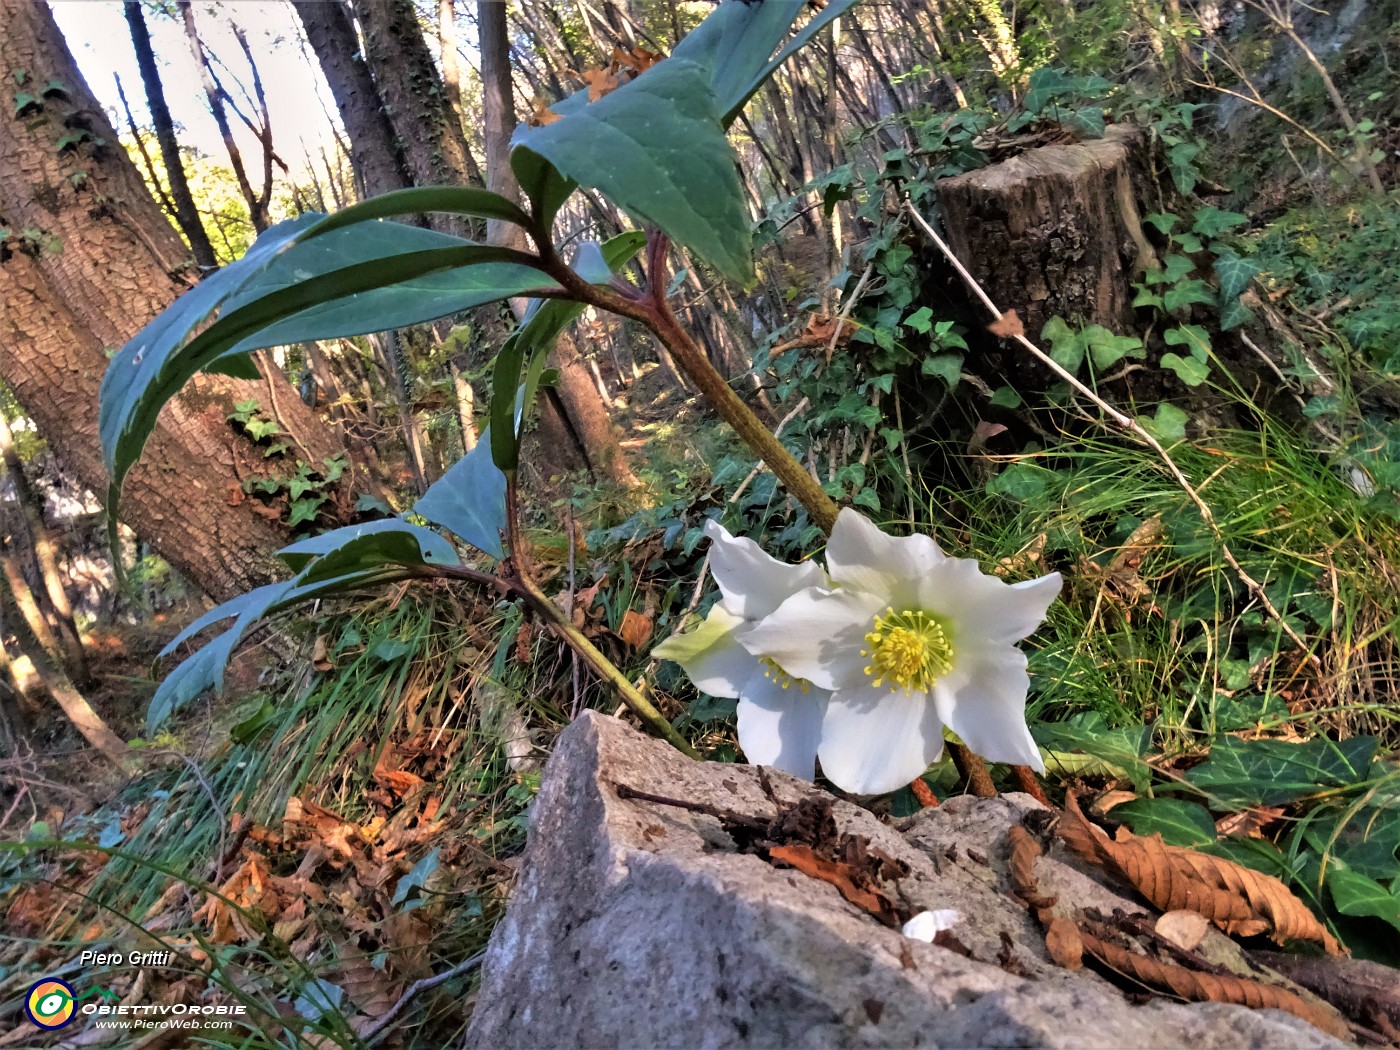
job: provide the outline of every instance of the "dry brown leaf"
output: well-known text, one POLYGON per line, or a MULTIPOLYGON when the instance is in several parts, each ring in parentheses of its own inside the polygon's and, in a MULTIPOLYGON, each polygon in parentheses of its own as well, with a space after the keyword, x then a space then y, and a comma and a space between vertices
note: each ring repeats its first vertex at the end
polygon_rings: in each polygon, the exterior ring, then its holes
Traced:
POLYGON ((1141 955, 1081 931, 1080 935, 1085 949, 1107 967, 1136 981, 1160 990, 1168 991, 1188 1001, 1231 1003, 1257 1009, 1280 1009, 1295 1015, 1335 1037, 1350 1041, 1349 1028, 1340 1016, 1304 1000, 1299 996, 1276 985, 1268 985, 1227 974, 1220 975, 1197 972, 1178 965, 1141 955))
POLYGON ((800 844, 789 844, 771 847, 768 854, 772 860, 789 865, 808 876, 828 883, 836 888, 845 899, 868 913, 887 926, 898 929, 900 923, 892 903, 882 892, 856 884, 861 874, 850 865, 836 862, 820 856, 811 847, 800 844))
POLYGON ((1098 796, 1091 805, 1091 812, 1101 816, 1109 812, 1114 807, 1123 803, 1136 800, 1138 796, 1135 792, 1124 790, 1109 790, 1098 796))
POLYGON ((1154 928, 1157 934, 1184 951, 1192 951, 1198 946, 1209 928, 1209 921, 1198 912, 1182 909, 1177 909, 1167 912, 1157 919, 1154 928))
POLYGON ((1024 335, 1024 326, 1016 311, 1012 309, 1004 312, 998 319, 987 326, 987 330, 992 334, 1001 338, 1013 338, 1024 335))
POLYGON ((1263 838, 1262 829, 1284 815, 1284 807, 1267 807, 1261 806, 1248 809, 1221 817, 1216 823, 1217 833, 1223 836, 1237 838, 1263 838))
POLYGON ((328 658, 328 643, 325 635, 319 633, 314 640, 311 661, 312 666, 315 670, 323 672, 334 669, 334 663, 328 658))
POLYGON ((614 70, 601 67, 595 67, 586 70, 580 75, 580 79, 587 85, 588 90, 589 102, 595 102, 620 87, 622 82, 614 70))
POLYGON ((1036 914, 1037 920, 1044 924, 1051 920, 1050 910, 1057 902, 1057 896, 1046 897, 1041 895, 1034 869, 1034 861, 1043 853, 1040 844, 1023 826, 1015 825, 1010 829, 1009 836, 1010 846, 1009 869, 1014 893, 1036 914))
POLYGON ((1075 924, 1067 919, 1056 917, 1050 922, 1045 934, 1046 947, 1053 961, 1059 966, 1074 971, 1081 969, 1084 943, 1081 933, 1075 924))
POLYGON ((615 46, 612 58, 612 68, 616 70, 625 69, 630 70, 634 75, 639 75, 666 57, 663 52, 653 52, 641 47, 635 47, 629 51, 625 51, 615 46))
POLYGON ((654 626, 651 618, 643 614, 630 609, 625 611, 622 621, 617 632, 620 638, 631 648, 635 650, 643 647, 651 638, 654 626))
POLYGON ((1241 936, 1267 934, 1278 943, 1303 939, 1321 943, 1329 954, 1346 954, 1344 950, 1313 914, 1281 881, 1221 858, 1165 844, 1159 835, 1140 837, 1121 827, 1116 841, 1107 840, 1083 815, 1072 791, 1066 797, 1065 814, 1056 828, 1069 849, 1127 882, 1162 912, 1185 908, 1200 913, 1225 932, 1241 936))
POLYGON ((550 102, 541 97, 534 97, 531 103, 532 109, 527 118, 527 125, 533 127, 539 127, 546 126, 560 119, 560 115, 549 109, 550 102))

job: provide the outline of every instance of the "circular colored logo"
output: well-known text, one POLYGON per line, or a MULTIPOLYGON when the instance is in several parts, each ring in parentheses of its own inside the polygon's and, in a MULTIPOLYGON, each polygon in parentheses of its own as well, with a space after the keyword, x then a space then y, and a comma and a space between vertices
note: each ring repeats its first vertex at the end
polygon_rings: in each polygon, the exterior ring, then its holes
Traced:
POLYGON ((50 1030, 62 1028, 72 1021, 75 1013, 75 992, 70 985, 60 979, 46 978, 35 983, 29 991, 25 1003, 26 1013, 30 1021, 40 1028, 50 1030))

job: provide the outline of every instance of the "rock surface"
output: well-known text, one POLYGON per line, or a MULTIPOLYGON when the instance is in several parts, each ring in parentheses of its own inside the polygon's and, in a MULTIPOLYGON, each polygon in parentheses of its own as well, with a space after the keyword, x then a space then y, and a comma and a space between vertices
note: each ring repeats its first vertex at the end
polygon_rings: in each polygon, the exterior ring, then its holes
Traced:
MULTIPOLYGON (((904 937, 846 901, 832 885, 735 851, 733 841, 714 816, 618 796, 616 785, 768 820, 776 813, 754 767, 693 762, 617 720, 588 711, 559 738, 536 803, 525 862, 513 900, 489 947, 466 1046, 491 1050, 590 1047, 1029 1047, 1323 1048, 1344 1045, 1288 1014, 1217 1004, 1129 1003, 1119 991, 1087 970, 1072 974, 1050 963, 1039 930, 1007 889, 1007 830, 1037 803, 1022 794, 987 800, 958 798, 911 818, 902 834, 856 806, 835 802, 836 824, 910 866, 899 885, 916 908, 956 908, 964 916, 953 932, 973 957, 904 937)), ((1036 865, 1042 888, 1103 909, 1143 910, 1056 858, 1047 856, 1036 865)), ((799 780, 770 772, 774 797, 786 804, 821 790, 799 780)))

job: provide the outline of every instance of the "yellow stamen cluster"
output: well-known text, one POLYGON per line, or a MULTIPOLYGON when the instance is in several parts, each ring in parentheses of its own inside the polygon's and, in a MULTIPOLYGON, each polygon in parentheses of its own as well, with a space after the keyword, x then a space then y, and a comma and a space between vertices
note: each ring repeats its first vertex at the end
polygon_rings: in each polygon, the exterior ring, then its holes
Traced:
POLYGON ((871 657, 871 662, 863 671, 872 678, 876 689, 888 682, 891 688, 902 689, 908 694, 916 690, 926 690, 952 669, 954 652, 945 622, 923 610, 911 609, 897 612, 888 606, 884 615, 875 617, 872 630, 864 637, 870 649, 860 651, 861 655, 871 657))
POLYGON ((764 675, 772 680, 785 690, 796 684, 804 694, 810 692, 811 684, 808 680, 791 676, 771 658, 761 656, 760 661, 764 668, 764 675))

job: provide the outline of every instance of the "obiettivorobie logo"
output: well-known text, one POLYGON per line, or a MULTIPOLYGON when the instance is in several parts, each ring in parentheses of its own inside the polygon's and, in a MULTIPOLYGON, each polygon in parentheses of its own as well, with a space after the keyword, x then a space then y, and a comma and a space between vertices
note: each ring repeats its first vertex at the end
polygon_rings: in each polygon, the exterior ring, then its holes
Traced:
POLYGON ((72 1022, 77 1012, 77 1003, 97 995, 108 1001, 120 998, 117 994, 101 987, 93 987, 79 997, 67 982, 57 978, 42 978, 31 987, 24 1002, 25 1011, 28 1018, 35 1026, 47 1030, 61 1029, 72 1022))

